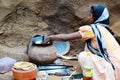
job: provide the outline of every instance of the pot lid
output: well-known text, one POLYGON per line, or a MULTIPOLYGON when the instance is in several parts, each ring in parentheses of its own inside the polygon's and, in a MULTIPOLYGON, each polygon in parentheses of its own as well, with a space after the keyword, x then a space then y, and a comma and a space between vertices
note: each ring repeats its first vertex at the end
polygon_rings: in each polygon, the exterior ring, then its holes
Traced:
POLYGON ((68 53, 70 49, 70 43, 67 41, 54 41, 53 45, 54 43, 54 45, 57 50, 57 54, 60 55, 64 55, 68 53))
POLYGON ((38 35, 34 36, 31 40, 34 45, 41 46, 48 46, 52 45, 53 42, 51 41, 48 43, 44 43, 44 41, 49 37, 45 36, 38 35))

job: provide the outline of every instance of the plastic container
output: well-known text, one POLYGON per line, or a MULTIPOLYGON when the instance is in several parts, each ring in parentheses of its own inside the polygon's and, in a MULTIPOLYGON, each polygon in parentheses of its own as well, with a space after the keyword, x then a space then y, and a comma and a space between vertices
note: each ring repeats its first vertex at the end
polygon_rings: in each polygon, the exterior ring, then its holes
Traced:
POLYGON ((93 70, 93 64, 91 62, 91 57, 92 53, 91 52, 87 52, 86 57, 86 62, 84 66, 83 67, 83 80, 92 80, 93 70))
MULTIPOLYGON (((17 69, 13 67, 12 70, 13 76, 15 80, 35 80, 37 73, 37 68, 35 64, 32 68, 25 70, 26 69, 22 70, 22 68, 20 70, 20 66, 23 67, 24 66, 21 66, 23 64, 20 64, 18 65, 19 69, 17 69)), ((28 67, 29 67, 29 66, 28 65, 28 67)))
POLYGON ((13 66, 16 61, 17 60, 7 57, 3 57, 5 58, 0 59, 0 73, 4 73, 10 71, 11 70, 13 66))

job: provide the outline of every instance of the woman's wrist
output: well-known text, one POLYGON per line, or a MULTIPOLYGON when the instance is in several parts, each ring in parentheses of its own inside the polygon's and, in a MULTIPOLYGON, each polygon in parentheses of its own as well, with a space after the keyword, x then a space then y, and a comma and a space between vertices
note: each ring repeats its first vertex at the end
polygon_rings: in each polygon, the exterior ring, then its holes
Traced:
POLYGON ((51 39, 49 40, 54 41, 54 36, 52 35, 48 37, 51 39))

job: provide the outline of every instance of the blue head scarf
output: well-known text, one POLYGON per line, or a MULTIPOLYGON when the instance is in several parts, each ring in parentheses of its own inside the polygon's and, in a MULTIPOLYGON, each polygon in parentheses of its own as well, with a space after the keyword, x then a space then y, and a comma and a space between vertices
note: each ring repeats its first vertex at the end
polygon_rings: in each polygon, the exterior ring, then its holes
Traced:
POLYGON ((95 5, 91 7, 91 10, 90 10, 94 18, 94 22, 92 23, 96 24, 100 24, 106 27, 108 27, 109 23, 109 12, 107 8, 102 4, 97 4, 99 5, 95 5))

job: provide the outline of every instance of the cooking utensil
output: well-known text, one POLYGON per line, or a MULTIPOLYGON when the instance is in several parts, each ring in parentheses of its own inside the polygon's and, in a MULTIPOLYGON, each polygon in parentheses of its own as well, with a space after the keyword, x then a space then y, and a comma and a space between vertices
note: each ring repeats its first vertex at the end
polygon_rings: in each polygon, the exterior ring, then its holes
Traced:
POLYGON ((72 71, 71 71, 67 68, 72 67, 74 66, 70 65, 60 65, 52 64, 48 64, 50 65, 42 66, 38 65, 38 70, 41 71, 45 71, 50 75, 60 75, 58 76, 66 75, 70 75, 72 71))
POLYGON ((71 65, 58 65, 54 64, 50 64, 48 65, 42 66, 38 65, 38 69, 41 70, 48 70, 61 69, 65 69, 70 67, 74 67, 71 65))

